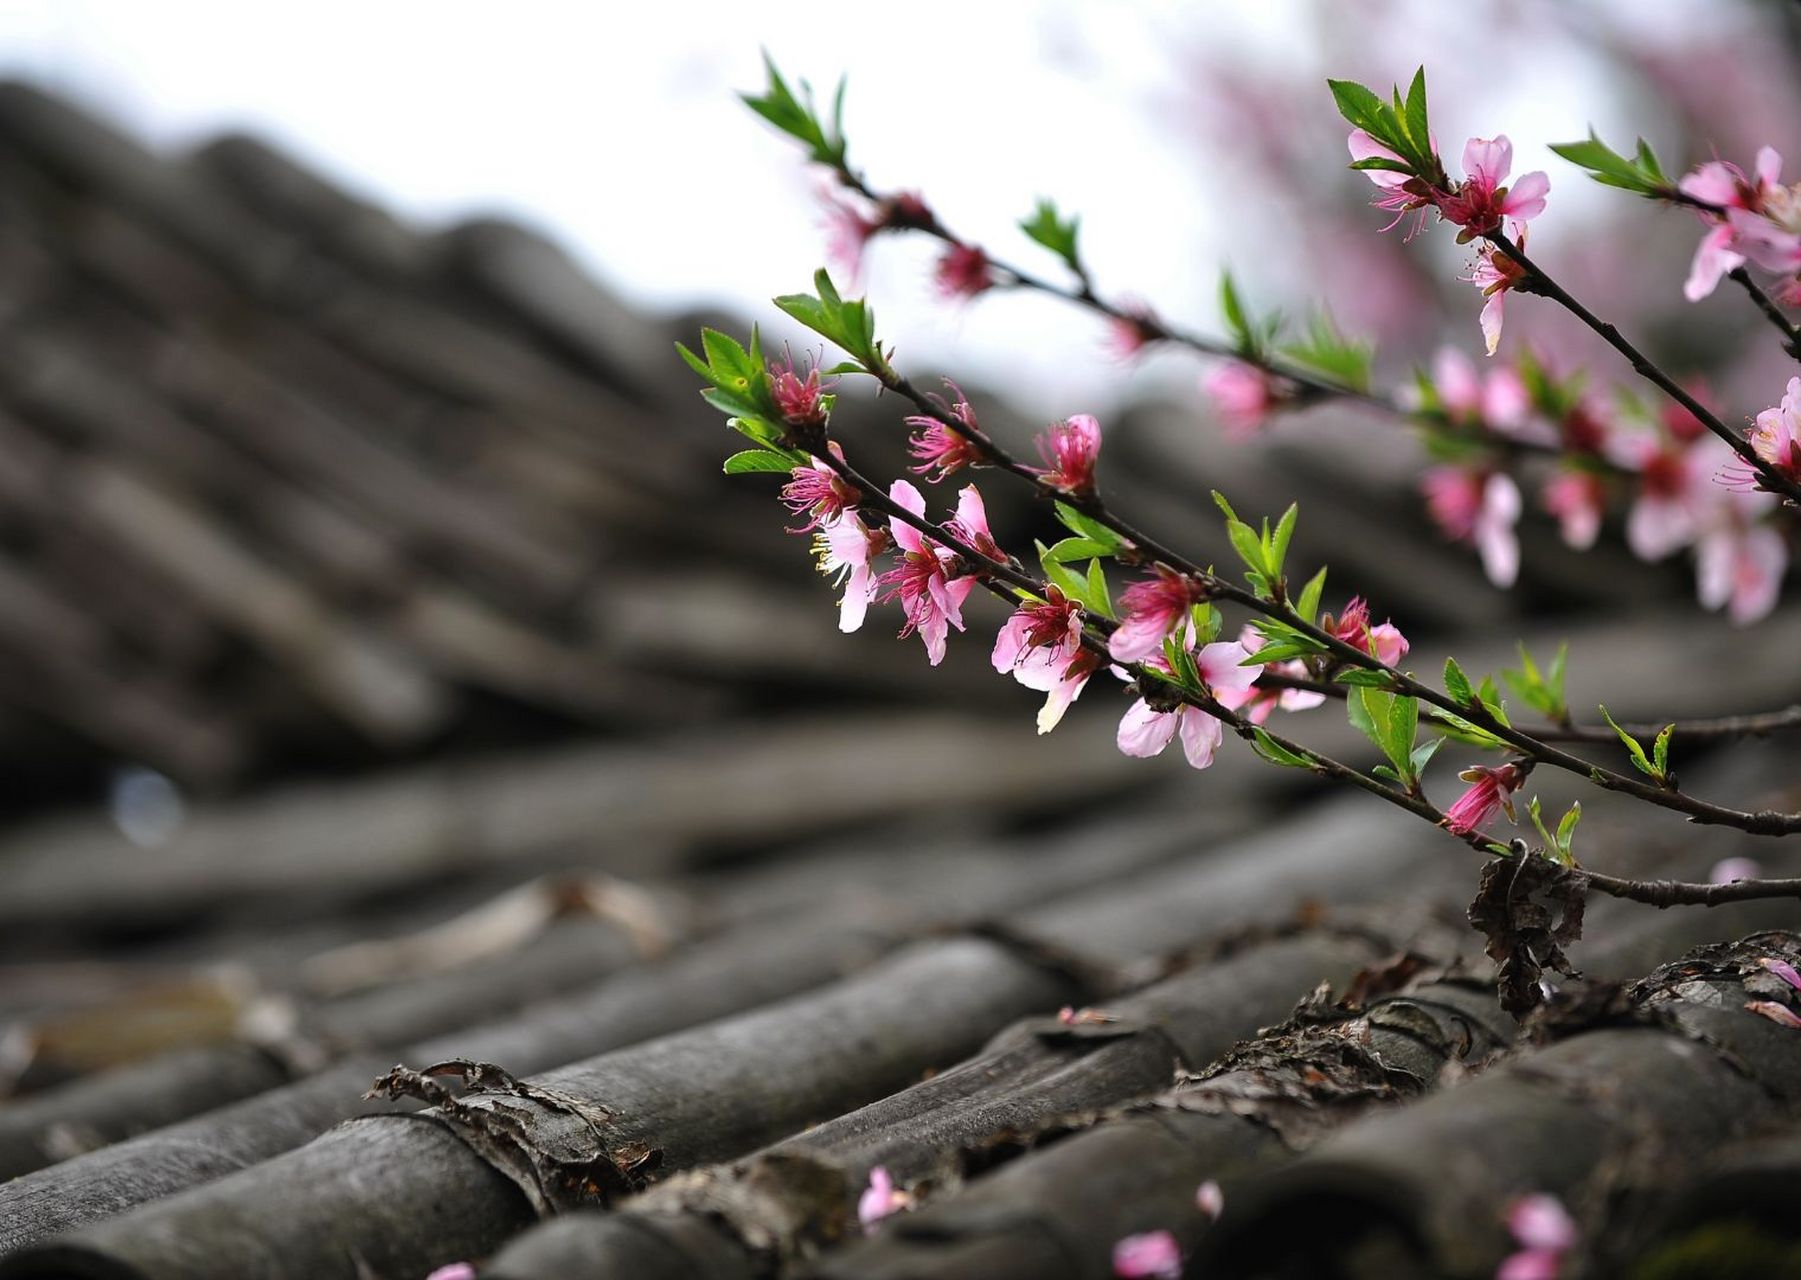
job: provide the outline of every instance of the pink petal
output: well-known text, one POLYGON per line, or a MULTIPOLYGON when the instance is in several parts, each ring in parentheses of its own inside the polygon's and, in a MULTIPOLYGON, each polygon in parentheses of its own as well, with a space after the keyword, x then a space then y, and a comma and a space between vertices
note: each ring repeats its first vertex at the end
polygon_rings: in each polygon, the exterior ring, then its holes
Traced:
MULTIPOLYGON (((1399 161, 1401 156, 1377 142, 1363 129, 1354 129, 1346 140, 1353 162, 1377 157, 1399 161)), ((1401 187, 1409 180, 1409 175, 1394 171, 1374 169, 1363 171, 1372 183, 1380 188, 1392 190, 1401 187)))
POLYGON ((1728 206, 1738 202, 1738 183, 1732 168, 1723 162, 1713 161, 1702 165, 1678 181, 1678 189, 1693 198, 1713 205, 1728 206))
POLYGON ((1062 680, 1049 689, 1046 700, 1037 716, 1037 732, 1042 735, 1048 733, 1056 727, 1069 707, 1080 694, 1087 682, 1087 674, 1076 679, 1062 680))
POLYGON ((1634 503, 1627 517, 1627 544, 1639 558, 1650 561, 1660 560, 1694 540, 1696 531, 1694 517, 1685 505, 1665 498, 1642 496, 1634 503))
MULTIPOLYGON (((895 480, 890 488, 889 496, 892 501, 913 515, 923 517, 925 510, 925 501, 919 491, 907 480, 895 480)), ((923 552, 925 548, 921 533, 911 525, 896 517, 890 517, 890 525, 895 541, 903 551, 916 553, 923 552)))
POLYGON ((1214 1180, 1206 1180, 1196 1189, 1196 1207, 1209 1218, 1217 1221, 1224 1211, 1224 1197, 1219 1183, 1214 1180))
POLYGON ((845 586, 845 593, 841 602, 840 631, 848 634, 858 630, 866 619, 867 606, 877 593, 878 588, 874 571, 865 564, 854 567, 845 586))
POLYGON ((1493 189, 1504 182, 1511 168, 1512 148, 1509 138, 1503 134, 1491 139, 1471 138, 1466 144, 1462 157, 1464 169, 1469 178, 1493 189))
POLYGON ((1739 880, 1752 880, 1761 878, 1763 871, 1761 864, 1752 859, 1743 857, 1730 857, 1717 862, 1711 869, 1709 875, 1709 884, 1727 884, 1739 880))
POLYGON ((1175 734, 1177 727, 1176 713, 1153 711, 1143 699, 1138 699, 1120 721, 1116 740, 1120 751, 1126 755, 1141 758, 1153 757, 1161 753, 1175 734))
POLYGON ((1481 383, 1475 367, 1467 357, 1455 347, 1446 346, 1440 348, 1434 358, 1432 369, 1434 388, 1443 407, 1454 415, 1468 414, 1480 409, 1481 383))
POLYGON ((1785 1005, 1772 1001, 1759 1000, 1745 1003, 1745 1009, 1780 1025, 1792 1029, 1801 1029, 1801 1018, 1785 1005))
POLYGON ((964 487, 960 492, 956 515, 957 520, 964 530, 981 538, 991 538, 983 500, 977 488, 973 484, 964 487))
POLYGON ((1698 244, 1689 275, 1684 285, 1684 297, 1692 303, 1706 297, 1715 290, 1721 278, 1744 263, 1745 259, 1731 249, 1736 237, 1731 225, 1722 224, 1709 231, 1698 244))
POLYGON ((1203 680, 1215 691, 1249 689, 1260 673, 1260 667, 1241 665, 1251 656, 1241 644, 1235 641, 1213 643, 1203 647, 1196 656, 1196 666, 1203 680))
POLYGON ((1180 736, 1188 763, 1195 769, 1206 769, 1212 764, 1214 752, 1223 737, 1221 722, 1198 708, 1185 706, 1178 712, 1180 736))
POLYGON ((1109 654, 1116 662, 1137 662, 1161 653, 1166 629, 1161 618, 1149 615, 1135 617, 1130 614, 1110 636, 1108 644, 1109 654))
POLYGON ((1547 174, 1542 171, 1534 171, 1522 176, 1509 190, 1501 205, 1502 213, 1521 222, 1534 218, 1544 211, 1550 183, 1547 174))
POLYGON ((1115 1244, 1112 1257, 1114 1275, 1122 1280, 1179 1280, 1182 1268, 1180 1248, 1173 1235, 1167 1229, 1124 1237, 1115 1244))
POLYGON ((1761 957, 1758 962, 1760 966, 1797 990, 1801 990, 1801 978, 1794 966, 1785 961, 1771 957, 1761 957))
POLYGON ((1558 1251, 1566 1251, 1574 1247, 1578 1239, 1577 1228, 1562 1204, 1556 1197, 1545 1194, 1533 1194, 1517 1198, 1508 1209, 1508 1226, 1516 1241, 1525 1248, 1558 1251))
POLYGON ((1547 1250, 1530 1249, 1517 1252, 1505 1259, 1495 1273, 1495 1280, 1559 1280, 1561 1272, 1561 1254, 1547 1250))
POLYGON ((1004 674, 1013 672, 1027 655, 1028 637, 1033 625, 1033 618, 1023 613, 1017 612, 1011 615, 998 634, 991 657, 992 665, 997 672, 1004 674))
POLYGON ((1774 186, 1778 184, 1782 165, 1782 158, 1774 148, 1766 145, 1760 148, 1756 156, 1755 171, 1762 186, 1774 186))
POLYGON ((1489 297, 1479 316, 1479 325, 1485 340, 1487 355, 1492 356, 1498 347, 1503 327, 1505 290, 1498 290, 1489 297))
POLYGON ((1474 538, 1489 580, 1500 588, 1511 587, 1517 578, 1519 566, 1519 544, 1514 529, 1522 506, 1519 490, 1511 477, 1503 473, 1496 473, 1488 479, 1484 488, 1483 505, 1475 523, 1474 538))

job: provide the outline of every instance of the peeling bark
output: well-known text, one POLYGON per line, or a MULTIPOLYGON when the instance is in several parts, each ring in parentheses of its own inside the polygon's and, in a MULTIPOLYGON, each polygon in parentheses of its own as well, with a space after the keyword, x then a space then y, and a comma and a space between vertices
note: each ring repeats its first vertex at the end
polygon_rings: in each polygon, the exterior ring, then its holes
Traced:
POLYGON ((1760 955, 1801 958, 1801 940, 1790 934, 1763 934, 1729 946, 1708 947, 1660 969, 1625 992, 1624 1001, 1583 1000, 1602 1024, 1593 1031, 1562 1025, 1554 1033, 1569 1036, 1412 1107, 1370 1118, 1332 1138, 1243 1198, 1243 1214, 1231 1213, 1202 1252, 1210 1274, 1235 1277, 1354 1278, 1418 1274, 1470 1280, 1489 1276, 1512 1246, 1502 1221, 1506 1205, 1516 1195, 1541 1190, 1561 1197, 1581 1223, 1597 1222, 1605 1202, 1665 1182, 1671 1173, 1730 1140, 1794 1115, 1801 1104, 1801 1034, 1745 1010, 1769 977, 1754 963, 1760 955))

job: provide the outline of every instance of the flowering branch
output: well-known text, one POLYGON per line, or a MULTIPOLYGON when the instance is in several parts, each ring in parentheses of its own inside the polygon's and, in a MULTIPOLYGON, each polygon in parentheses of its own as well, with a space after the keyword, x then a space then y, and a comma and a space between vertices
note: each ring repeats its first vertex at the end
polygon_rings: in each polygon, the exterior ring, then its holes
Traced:
POLYGON ((1513 287, 1554 300, 1624 356, 1634 370, 1656 386, 1731 448, 1758 478, 1761 486, 1794 502, 1801 501, 1801 482, 1768 464, 1745 438, 1739 435, 1630 342, 1611 323, 1601 320, 1526 255, 1525 250, 1496 231, 1485 232, 1483 237, 1523 273, 1526 281, 1513 287))

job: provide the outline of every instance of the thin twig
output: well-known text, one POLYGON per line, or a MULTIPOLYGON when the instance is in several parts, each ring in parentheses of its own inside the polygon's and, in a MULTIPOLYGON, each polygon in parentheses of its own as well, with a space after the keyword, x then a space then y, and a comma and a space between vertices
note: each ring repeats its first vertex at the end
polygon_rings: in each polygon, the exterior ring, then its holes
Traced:
POLYGON ((1662 390, 1723 441, 1751 468, 1763 487, 1794 502, 1801 502, 1801 484, 1790 479, 1764 461, 1746 439, 1731 429, 1621 334, 1616 326, 1599 318, 1553 279, 1520 249, 1497 230, 1483 236, 1490 244, 1527 274, 1527 286, 1514 287, 1550 298, 1571 313, 1628 360, 1633 369, 1662 390))
POLYGON ((1740 266, 1731 270, 1727 275, 1745 290, 1753 302, 1769 321, 1782 333, 1784 340, 1784 349, 1797 360, 1801 360, 1801 329, 1786 317, 1775 303, 1752 279, 1744 267, 1740 266))
MULTIPOLYGON (((1452 831, 1446 816, 1419 793, 1402 790, 1318 751, 1256 725, 1206 693, 1170 683, 1139 664, 1124 667, 1141 684, 1209 714, 1248 742, 1261 734, 1278 747, 1304 760, 1316 775, 1357 787, 1440 828, 1449 836, 1484 854, 1493 854, 1502 846, 1479 832, 1452 831)), ((865 503, 905 523, 959 555, 988 590, 1010 605, 1019 603, 1015 593, 994 583, 995 578, 1042 598, 1049 586, 983 554, 948 528, 908 511, 842 458, 820 448, 807 450, 860 492, 865 503)), ((1710 905, 1761 898, 1801 897, 1801 879, 1739 881, 1725 885, 1633 880, 1582 870, 1581 874, 1588 887, 1603 894, 1664 907, 1681 904, 1710 905)), ((1097 619, 1085 618, 1082 646, 1110 662, 1104 634, 1086 628, 1097 619)))

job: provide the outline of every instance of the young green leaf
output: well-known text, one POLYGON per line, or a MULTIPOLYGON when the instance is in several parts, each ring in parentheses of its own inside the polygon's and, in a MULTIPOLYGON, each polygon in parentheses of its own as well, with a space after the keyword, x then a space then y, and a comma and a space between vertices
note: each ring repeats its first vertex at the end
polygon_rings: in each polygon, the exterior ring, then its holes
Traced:
POLYGON ((1661 782, 1664 774, 1651 760, 1638 740, 1613 719, 1603 704, 1599 710, 1604 720, 1614 731, 1626 748, 1634 766, 1647 775, 1661 782))
POLYGON ((1104 551, 1092 553, 1099 555, 1112 555, 1125 545, 1125 541, 1108 526, 1084 514, 1067 503, 1058 500, 1055 504, 1055 513, 1059 522, 1077 536, 1104 548, 1104 551))
POLYGON ((1294 605, 1295 610, 1306 623, 1312 624, 1316 621, 1320 602, 1327 576, 1327 567, 1322 567, 1305 585, 1294 605))
POLYGON ((1277 743, 1267 731, 1261 727, 1254 727, 1253 732, 1253 740, 1254 748, 1261 757, 1270 762, 1287 767, 1304 768, 1312 768, 1312 761, 1305 757, 1295 753, 1277 743))
POLYGON ((1447 694, 1460 706, 1471 706, 1474 700, 1474 691, 1467 677, 1455 659, 1447 657, 1444 669, 1444 682, 1447 694))
POLYGON ((1650 198, 1669 198, 1674 189, 1644 138, 1638 138, 1634 159, 1615 152, 1600 140, 1591 126, 1588 139, 1582 141, 1550 145, 1554 153, 1588 171, 1591 178, 1600 183, 1629 191, 1650 198))
POLYGON ((1066 219, 1061 217, 1054 202, 1041 197, 1037 202, 1033 215, 1018 224, 1026 236, 1058 256, 1075 272, 1081 271, 1077 242, 1079 218, 1073 215, 1066 219))
POLYGON ((1094 559, 1089 562, 1086 581, 1087 591, 1083 603, 1088 610, 1110 619, 1116 618, 1104 570, 1099 559, 1094 559))
POLYGON ((1069 537, 1061 540, 1052 546, 1044 555, 1047 560, 1064 563, 1110 555, 1112 550, 1105 545, 1083 537, 1069 537))
POLYGON ((1674 722, 1667 725, 1657 734, 1653 744, 1653 766, 1659 779, 1668 778, 1668 757, 1670 741, 1675 727, 1674 722))
POLYGON ((776 473, 789 474, 796 466, 804 465, 804 454, 798 462, 792 453, 759 448, 735 453, 726 459, 723 468, 725 474, 732 475, 752 473, 776 473))

